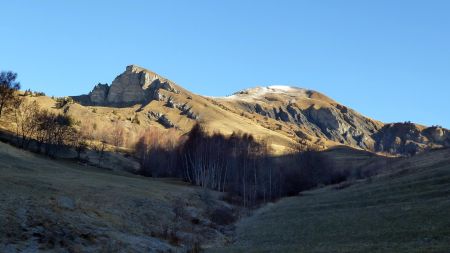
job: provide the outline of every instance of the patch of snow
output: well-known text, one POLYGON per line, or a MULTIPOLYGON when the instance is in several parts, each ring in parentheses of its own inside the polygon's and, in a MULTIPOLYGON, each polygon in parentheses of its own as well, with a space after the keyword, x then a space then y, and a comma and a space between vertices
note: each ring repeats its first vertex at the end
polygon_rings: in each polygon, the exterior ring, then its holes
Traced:
POLYGON ((273 86, 268 86, 267 88, 275 90, 290 91, 293 89, 295 89, 294 87, 282 85, 271 85, 273 86))
POLYGON ((308 94, 309 90, 307 89, 297 87, 293 86, 283 85, 271 85, 269 86, 259 86, 242 90, 234 93, 232 95, 224 96, 202 96, 207 98, 216 99, 241 100, 245 101, 259 99, 263 98, 267 94, 284 94, 293 96, 297 97, 301 97, 308 98, 308 94))
POLYGON ((220 99, 239 100, 249 101, 252 100, 259 99, 263 98, 266 94, 290 94, 294 91, 297 95, 304 95, 306 91, 307 90, 295 87, 283 85, 273 85, 269 86, 263 87, 258 87, 246 89, 235 93, 232 95, 224 97, 219 97, 220 99))

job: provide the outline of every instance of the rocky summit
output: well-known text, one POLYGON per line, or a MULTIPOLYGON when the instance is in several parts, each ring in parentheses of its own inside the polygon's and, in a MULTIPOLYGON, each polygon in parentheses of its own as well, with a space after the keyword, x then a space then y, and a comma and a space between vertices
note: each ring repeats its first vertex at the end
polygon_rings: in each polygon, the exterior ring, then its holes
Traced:
POLYGON ((115 78, 110 86, 107 84, 97 84, 94 88, 87 96, 81 96, 77 99, 85 104, 94 105, 121 106, 128 106, 136 104, 147 103, 155 99, 161 100, 161 96, 158 92, 159 89, 165 89, 177 93, 178 91, 174 88, 174 84, 170 81, 150 71, 135 65, 129 65, 124 72, 115 78))

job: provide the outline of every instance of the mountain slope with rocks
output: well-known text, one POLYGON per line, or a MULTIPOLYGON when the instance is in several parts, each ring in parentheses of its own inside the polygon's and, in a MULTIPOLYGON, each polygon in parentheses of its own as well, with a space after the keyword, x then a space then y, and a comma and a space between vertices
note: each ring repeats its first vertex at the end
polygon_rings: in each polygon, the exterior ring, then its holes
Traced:
POLYGON ((216 99, 222 103, 246 112, 263 116, 278 121, 280 125, 292 129, 299 138, 310 140, 327 140, 375 152, 384 152, 394 154, 414 154, 430 148, 446 147, 450 146, 450 136, 448 130, 438 126, 426 127, 408 122, 387 124, 364 116, 352 109, 345 106, 318 92, 289 86, 269 86, 248 89, 238 92, 230 96, 216 99))
MULTIPOLYGON (((69 105, 73 115, 77 116, 76 110, 87 111, 84 109, 97 107, 107 111, 114 107, 114 113, 128 119, 137 118, 141 124, 138 128, 145 128, 156 125, 163 129, 174 129, 181 134, 188 132, 195 123, 202 123, 209 132, 217 131, 226 134, 237 132, 251 133, 258 139, 269 143, 274 153, 283 153, 293 151, 298 144, 304 148, 323 149, 339 145, 345 145, 374 152, 382 152, 398 155, 411 155, 428 149, 450 146, 450 131, 439 126, 427 127, 407 122, 401 123, 386 124, 362 115, 356 111, 316 91, 288 86, 274 86, 250 88, 226 97, 206 97, 192 93, 164 77, 136 65, 129 65, 125 71, 114 79, 111 85, 99 84, 87 95, 72 97, 82 106, 69 105)), ((89 118, 96 119, 99 115, 90 114, 89 118)))

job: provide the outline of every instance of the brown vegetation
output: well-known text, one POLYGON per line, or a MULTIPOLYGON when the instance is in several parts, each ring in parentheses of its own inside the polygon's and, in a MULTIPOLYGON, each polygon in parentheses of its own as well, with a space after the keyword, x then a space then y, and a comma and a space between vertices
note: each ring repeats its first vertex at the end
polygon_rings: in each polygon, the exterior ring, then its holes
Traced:
POLYGON ((0 118, 2 115, 3 110, 11 104, 14 100, 15 96, 17 92, 20 88, 20 83, 16 82, 17 74, 12 72, 1 72, 0 75, 0 118))
POLYGON ((20 87, 19 83, 15 81, 17 74, 10 72, 2 72, 0 75, 0 117, 2 110, 6 108, 10 112, 12 112, 12 117, 15 127, 14 131, 15 135, 15 139, 13 143, 22 148, 26 149, 30 149, 32 144, 36 152, 42 152, 46 155, 53 157, 56 155, 57 151, 64 147, 71 147, 79 138, 76 130, 74 126, 74 120, 69 116, 59 113, 55 113, 45 109, 41 109, 39 105, 36 101, 30 101, 25 98, 28 93, 23 94, 19 94, 18 90, 20 87))
POLYGON ((140 173, 145 176, 162 177, 179 177, 192 184, 205 188, 227 193, 227 200, 248 207, 274 200, 281 197, 296 195, 300 192, 321 185, 336 184, 354 176, 351 169, 343 170, 334 167, 333 162, 320 152, 312 151, 304 151, 280 157, 271 156, 267 146, 261 141, 256 141, 252 135, 235 133, 227 137, 218 133, 208 134, 200 125, 196 125, 184 138, 176 138, 177 134, 166 134, 156 129, 150 129, 142 135, 135 147, 135 153, 141 163, 140 173))

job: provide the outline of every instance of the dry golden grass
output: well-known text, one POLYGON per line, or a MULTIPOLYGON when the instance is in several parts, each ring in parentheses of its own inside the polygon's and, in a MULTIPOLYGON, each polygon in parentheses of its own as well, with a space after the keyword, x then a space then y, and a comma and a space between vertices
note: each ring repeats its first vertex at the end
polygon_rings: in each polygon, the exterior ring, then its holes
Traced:
MULTIPOLYGON (((138 105, 122 108, 95 106, 84 106, 77 103, 70 103, 66 107, 58 109, 55 106, 56 101, 50 97, 42 96, 40 97, 28 97, 29 100, 35 100, 40 104, 42 108, 51 110, 55 112, 61 112, 64 110, 84 127, 91 129, 91 132, 98 132, 95 136, 96 139, 102 139, 101 132, 107 135, 113 129, 115 122, 120 122, 124 128, 126 133, 128 146, 131 146, 142 132, 151 127, 155 127, 162 130, 167 130, 154 119, 148 116, 149 111, 164 114, 169 120, 175 124, 180 135, 187 133, 196 122, 182 114, 180 110, 166 106, 164 102, 155 100, 142 107, 138 105), (134 119, 138 119, 139 123, 135 123, 134 119)), ((188 104, 197 115, 199 115, 199 120, 209 133, 220 132, 227 135, 236 132, 248 133, 254 135, 256 139, 267 141, 272 146, 272 150, 279 155, 286 152, 296 141, 293 137, 286 134, 286 132, 274 130, 277 121, 270 119, 267 126, 263 126, 257 123, 256 119, 249 118, 232 111, 224 109, 213 103, 207 98, 193 94, 177 86, 177 89, 181 90, 180 94, 175 94, 161 89, 161 93, 173 98, 176 103, 181 104, 188 104)), ((255 117, 261 118, 261 114, 255 117)))

